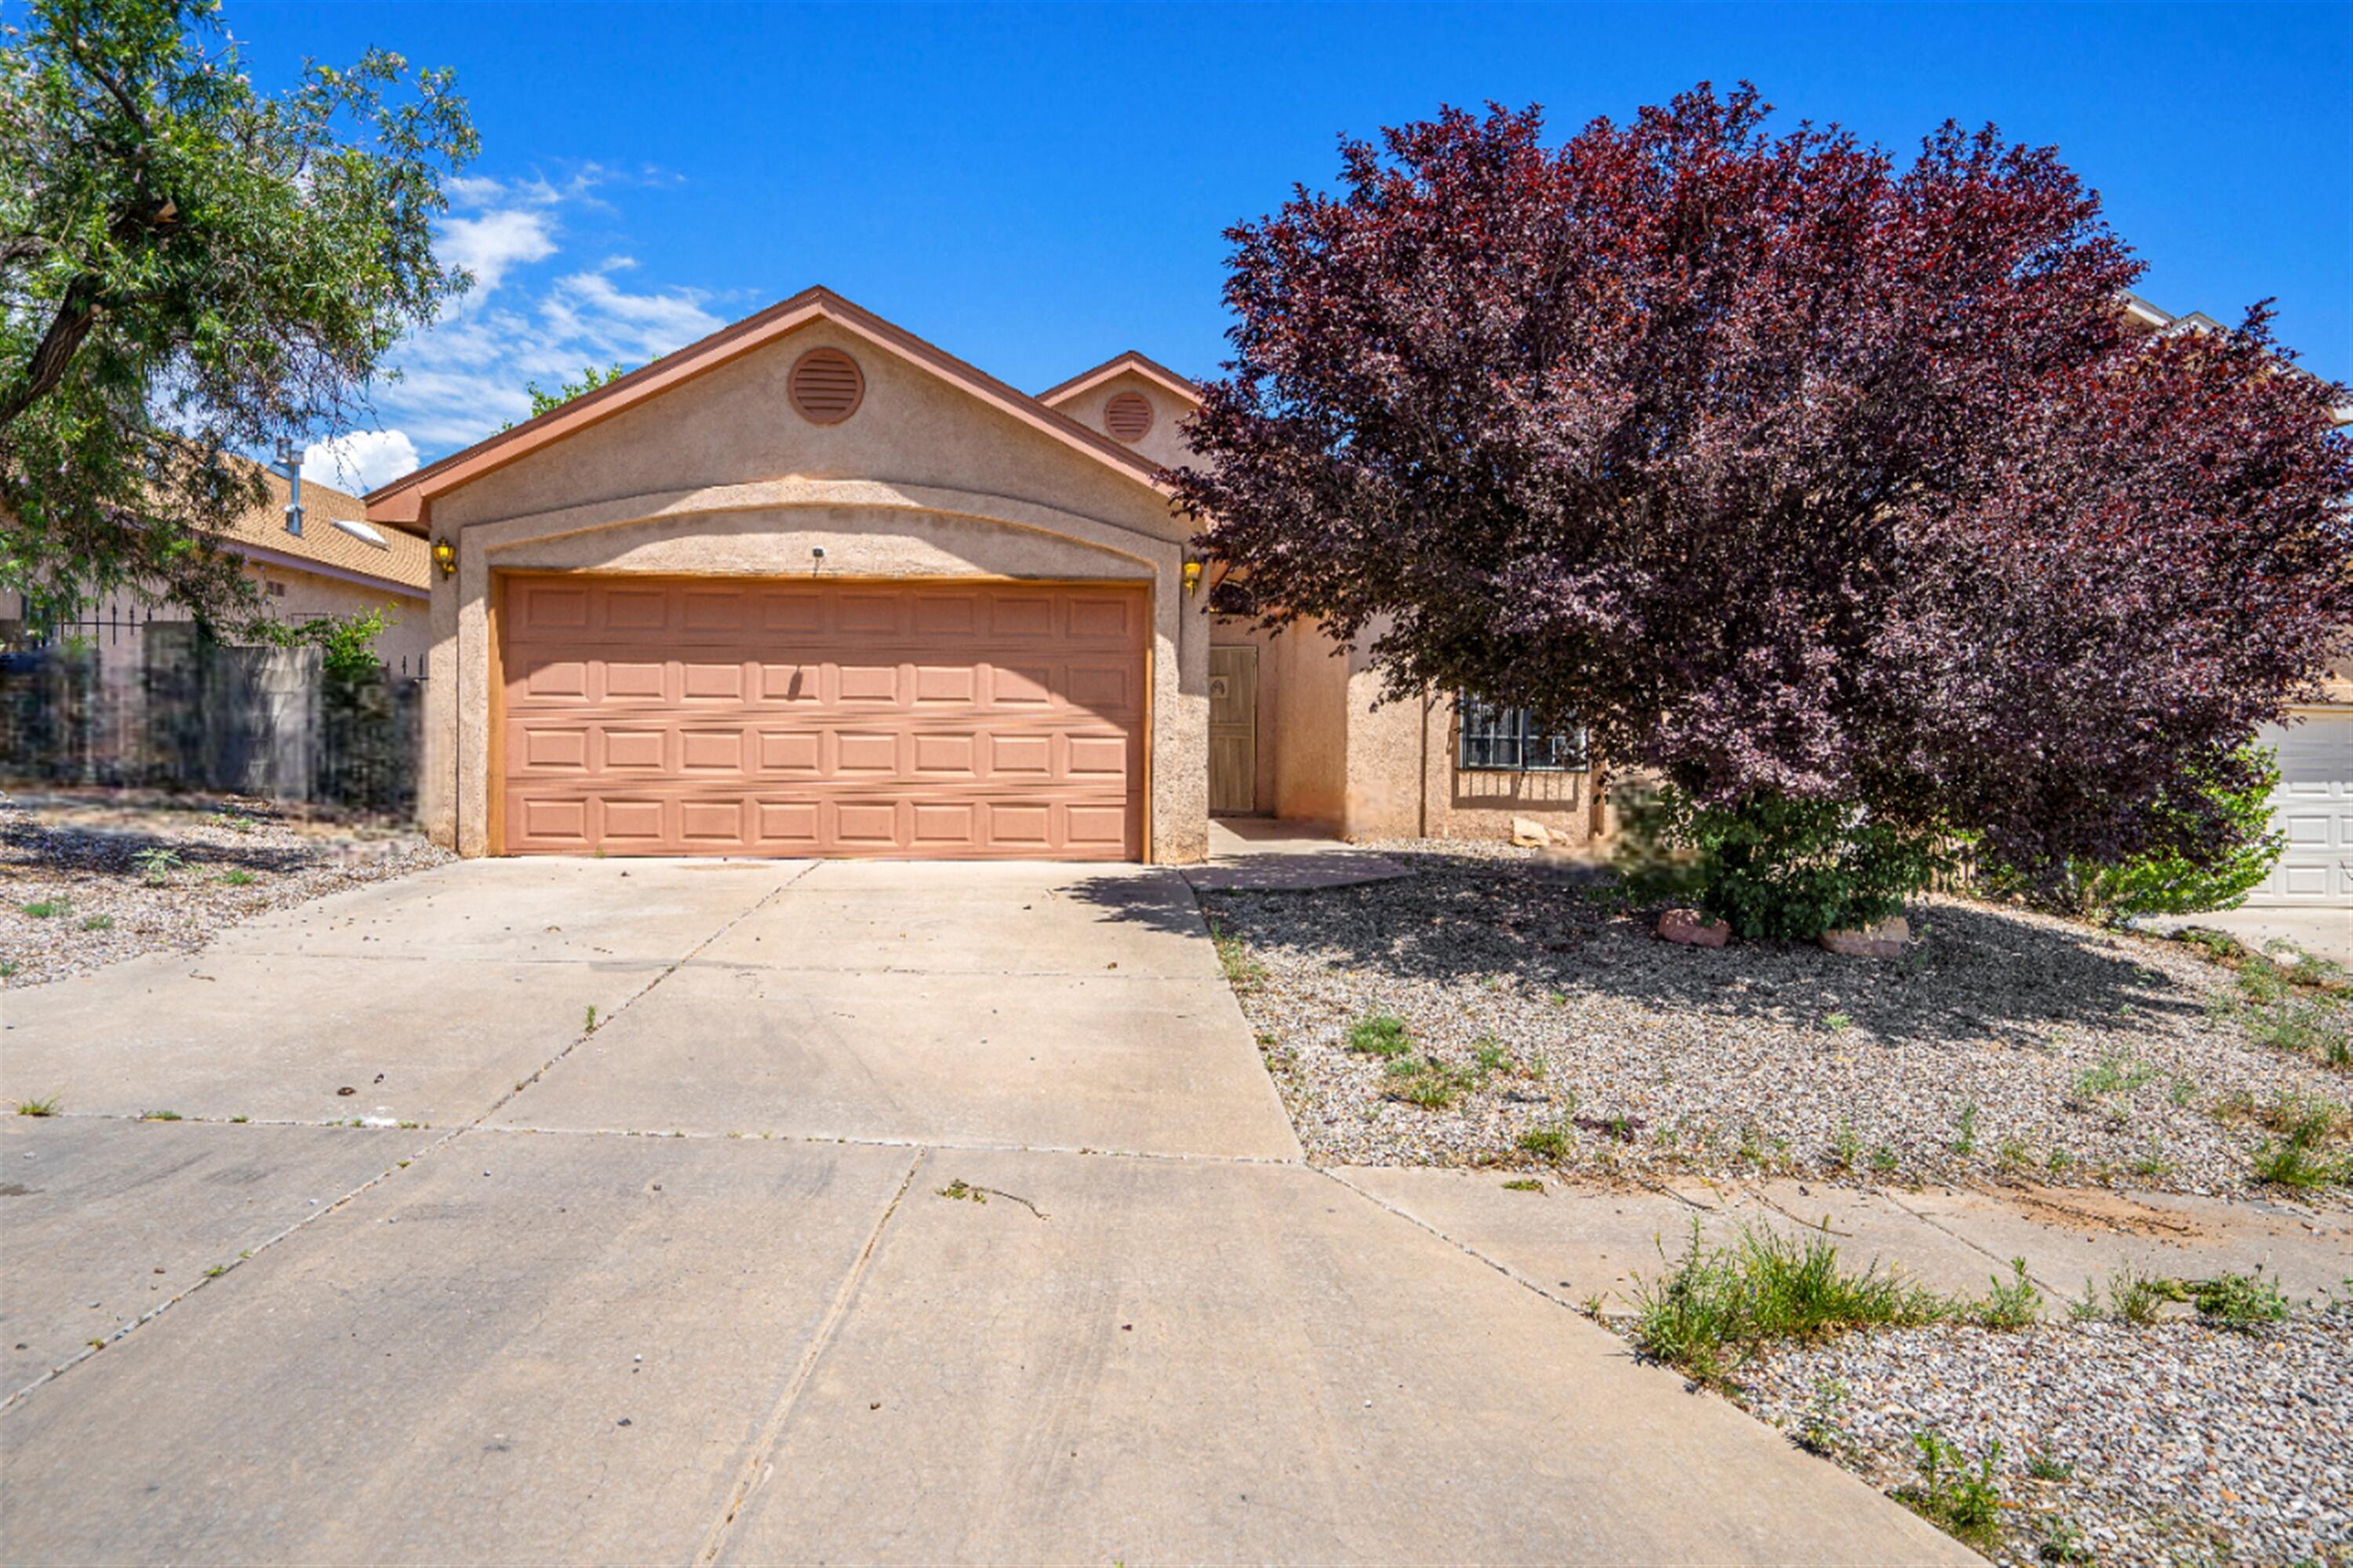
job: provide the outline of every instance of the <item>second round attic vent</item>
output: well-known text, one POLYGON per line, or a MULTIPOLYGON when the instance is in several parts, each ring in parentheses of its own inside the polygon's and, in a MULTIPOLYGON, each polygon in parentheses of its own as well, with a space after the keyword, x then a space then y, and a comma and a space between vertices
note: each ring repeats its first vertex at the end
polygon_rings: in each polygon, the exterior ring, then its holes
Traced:
POLYGON ((794 409, 811 423, 828 425, 840 423, 855 413, 862 401, 864 388, 862 372, 850 355, 830 346, 811 349, 794 363, 788 376, 788 397, 794 409))
POLYGON ((1141 440, 1151 429, 1154 420, 1154 411, 1151 403, 1140 394, 1131 391, 1117 394, 1105 404, 1104 417, 1106 431, 1122 441, 1131 444, 1141 440))

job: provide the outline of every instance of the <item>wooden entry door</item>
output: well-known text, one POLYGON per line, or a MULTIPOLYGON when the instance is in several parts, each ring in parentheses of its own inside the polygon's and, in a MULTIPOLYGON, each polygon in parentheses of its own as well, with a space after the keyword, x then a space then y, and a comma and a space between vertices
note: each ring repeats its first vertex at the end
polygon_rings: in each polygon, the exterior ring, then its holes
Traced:
POLYGON ((1209 653, 1209 811, 1214 815, 1246 814, 1256 810, 1255 789, 1258 692, 1258 649, 1253 646, 1212 647, 1209 653))

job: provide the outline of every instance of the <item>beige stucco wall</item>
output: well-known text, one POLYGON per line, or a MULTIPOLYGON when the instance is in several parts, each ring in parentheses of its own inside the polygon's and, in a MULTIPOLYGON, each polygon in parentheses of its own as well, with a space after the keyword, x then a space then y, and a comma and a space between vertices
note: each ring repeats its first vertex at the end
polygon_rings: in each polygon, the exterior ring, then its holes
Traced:
POLYGON ((1197 861, 1206 851, 1207 618, 1182 588, 1183 543, 1190 531, 1156 491, 846 329, 823 320, 432 501, 430 533, 458 545, 459 573, 436 589, 422 815, 435 839, 472 855, 491 848, 491 596, 496 573, 518 569, 892 578, 972 576, 1125 580, 1150 586, 1153 622, 1148 845, 1156 862, 1197 861), (842 348, 860 363, 867 386, 860 411, 838 427, 810 426, 786 401, 785 376, 798 355, 822 344, 842 348))
POLYGON ((1540 822, 1556 842, 1588 842, 1601 831, 1595 772, 1494 772, 1459 769, 1455 705, 1448 694, 1382 703, 1380 671, 1361 646, 1342 650, 1314 624, 1298 625, 1275 637, 1256 630, 1246 621, 1226 618, 1217 623, 1215 641, 1261 646, 1260 767, 1274 778, 1273 811, 1280 817, 1327 825, 1352 840, 1422 837, 1486 839, 1509 837, 1515 817, 1540 822))
POLYGON ((378 608, 384 609, 386 627, 371 643, 372 651, 396 674, 422 674, 432 638, 430 604, 423 596, 410 597, 276 563, 254 567, 261 581, 284 585, 284 594, 267 598, 264 603, 275 618, 290 622, 329 617, 346 617, 378 608))
POLYGON ((1104 409, 1110 399, 1123 392, 1134 391, 1151 402, 1155 417, 1151 427, 1132 449, 1164 467, 1178 467, 1190 460, 1181 431, 1181 421, 1193 408, 1192 402, 1134 370, 1123 370, 1097 387, 1090 387, 1055 405, 1058 411, 1097 431, 1105 431, 1104 409))

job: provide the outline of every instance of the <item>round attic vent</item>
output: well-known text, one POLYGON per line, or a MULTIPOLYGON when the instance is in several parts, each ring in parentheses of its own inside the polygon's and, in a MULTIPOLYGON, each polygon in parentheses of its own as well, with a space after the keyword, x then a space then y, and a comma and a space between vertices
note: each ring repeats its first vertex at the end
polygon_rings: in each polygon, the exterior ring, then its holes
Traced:
POLYGON ((810 422, 821 425, 839 424, 855 413, 862 401, 864 387, 862 373, 855 361, 845 353, 832 347, 818 347, 806 353, 793 365, 788 376, 788 397, 794 409, 810 422))
POLYGON ((1141 440, 1151 429, 1154 420, 1154 411, 1150 401, 1137 392, 1121 392, 1112 397, 1105 406, 1104 418, 1106 430, 1119 440, 1132 444, 1141 440))

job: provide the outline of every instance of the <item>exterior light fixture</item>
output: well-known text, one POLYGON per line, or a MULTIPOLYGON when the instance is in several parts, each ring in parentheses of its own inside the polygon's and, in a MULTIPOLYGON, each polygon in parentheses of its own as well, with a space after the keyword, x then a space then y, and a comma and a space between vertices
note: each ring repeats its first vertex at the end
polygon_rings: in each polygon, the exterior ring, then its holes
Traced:
POLYGON ((1201 562, 1198 560, 1188 560, 1184 563, 1182 572, 1184 586, 1188 596, 1198 594, 1203 570, 1201 562))
POLYGON ((457 568, 457 554, 454 545, 446 537, 434 542, 431 547, 432 557, 445 577, 454 576, 457 568))

